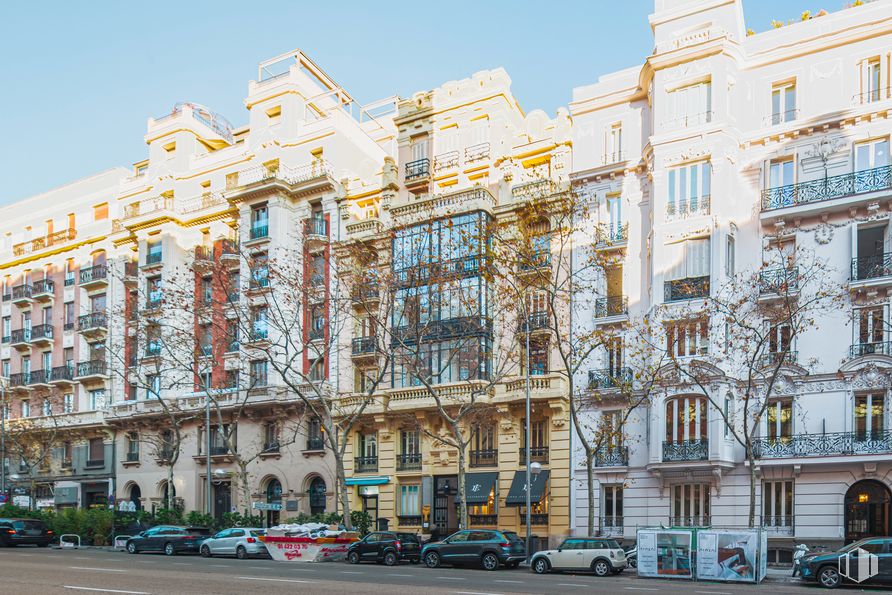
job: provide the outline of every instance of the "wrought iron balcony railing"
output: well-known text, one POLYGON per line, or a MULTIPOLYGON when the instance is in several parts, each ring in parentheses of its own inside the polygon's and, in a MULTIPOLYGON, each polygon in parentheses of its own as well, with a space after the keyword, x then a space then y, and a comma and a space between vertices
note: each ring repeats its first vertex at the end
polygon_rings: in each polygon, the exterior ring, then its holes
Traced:
POLYGON ((90 267, 81 269, 79 274, 80 284, 87 284, 107 279, 107 265, 103 264, 98 264, 90 267))
POLYGON ((127 452, 126 455, 126 462, 138 462, 139 460, 139 452, 127 452))
POLYGON ((250 239, 252 240, 269 237, 269 226, 267 222, 259 223, 256 222, 251 224, 250 231, 250 239))
POLYGON ((774 531, 787 531, 792 533, 794 526, 794 515, 773 515, 771 516, 760 516, 760 527, 774 531))
POLYGON ((888 88, 875 88, 852 96, 852 104, 857 105, 871 103, 879 101, 892 95, 892 88, 886 87, 888 88))
POLYGON ((352 355, 364 355, 376 353, 376 337, 357 337, 352 340, 352 355))
POLYGON ((40 340, 52 340, 54 337, 54 327, 50 324, 40 324, 32 327, 31 332, 31 343, 40 340))
POLYGON ((75 239, 76 235, 76 230, 72 228, 59 231, 27 241, 13 245, 13 255, 17 257, 39 251, 51 246, 62 244, 75 239))
POLYGON ((70 365, 58 366, 52 369, 50 381, 72 381, 74 376, 74 364, 70 365))
POLYGON ((892 355, 892 342, 881 341, 879 342, 866 342, 853 344, 850 348, 850 358, 859 357, 867 355, 879 354, 884 355, 892 355))
POLYGON ((758 458, 780 458, 814 456, 863 455, 892 453, 892 429, 873 432, 845 432, 814 434, 803 434, 774 438, 760 438, 753 441, 754 455, 758 458))
POLYGON ((796 120, 799 116, 799 109, 792 109, 782 112, 773 113, 763 118, 763 126, 774 126, 779 124, 796 120))
POLYGON ((364 457, 356 457, 354 461, 354 472, 360 473, 369 472, 378 472, 378 456, 366 456, 364 457))
POLYGON ((82 315, 78 319, 78 329, 81 331, 92 329, 105 328, 107 327, 107 314, 103 310, 82 315))
POLYGON ((627 315, 628 313, 628 298, 625 296, 613 296, 596 299, 595 304, 594 315, 596 319, 627 315))
POLYGON ((633 373, 630 367, 621 367, 619 368, 613 368, 590 370, 588 375, 589 389, 613 389, 631 385, 633 378, 633 373))
POLYGON ((158 264, 162 262, 163 254, 161 250, 154 250, 147 252, 145 264, 148 265, 158 264))
POLYGON ((700 125, 712 122, 714 118, 714 113, 711 111, 705 111, 699 113, 687 115, 665 122, 664 126, 669 129, 674 129, 685 128, 691 126, 700 125))
MULTIPOLYGON (((530 515, 530 519, 531 525, 538 525, 543 526, 548 525, 548 520, 549 516, 548 513, 537 513, 530 515)), ((526 526, 526 515, 522 510, 519 515, 520 517, 520 524, 526 526)))
POLYGON ((317 218, 310 218, 304 222, 304 229, 305 235, 312 236, 319 236, 328 237, 328 221, 317 218))
POLYGON ((762 210, 764 211, 835 199, 865 193, 889 189, 892 184, 892 166, 884 166, 870 169, 793 184, 777 187, 762 190, 762 210))
POLYGON ((77 366, 77 377, 98 376, 103 376, 107 375, 107 367, 105 361, 95 360, 89 360, 91 361, 79 362, 77 366))
POLYGON ((621 535, 624 528, 623 516, 609 516, 607 517, 599 517, 599 524, 601 533, 605 535, 621 535))
POLYGON ((351 295, 352 302, 360 303, 364 301, 378 299, 380 290, 378 283, 364 283, 355 287, 351 295))
POLYGON ((706 527, 711 526, 711 517, 708 515, 698 515, 686 516, 676 515, 669 517, 668 526, 673 527, 706 527))
POLYGON ((664 301, 667 302, 679 301, 702 298, 707 298, 710 293, 710 276, 698 277, 688 278, 664 282, 664 301))
POLYGON ((54 292, 54 281, 51 279, 42 279, 34 282, 32 288, 32 296, 36 296, 44 294, 52 295, 54 292))
POLYGON ((422 524, 422 515, 398 515, 397 517, 398 525, 402 527, 420 527, 422 524))
POLYGON ((397 455, 397 470, 403 471, 414 470, 421 470, 422 466, 422 458, 421 453, 411 453, 407 454, 401 454, 397 455))
POLYGON ((478 449, 478 450, 469 450, 469 467, 490 467, 498 465, 498 449, 478 449))
POLYGON ((760 294, 773 294, 784 295, 798 291, 798 267, 794 267, 788 268, 777 268, 765 270, 760 272, 759 281, 760 294))
POLYGON ((621 151, 616 151, 612 152, 608 152, 603 154, 602 159, 602 165, 606 165, 618 163, 624 161, 624 153, 621 151))
POLYGON ((629 227, 627 222, 621 225, 610 224, 610 225, 603 224, 598 226, 596 232, 596 247, 610 246, 612 245, 625 244, 628 240, 629 227))
POLYGON ((465 148, 464 153, 465 162, 470 163, 489 158, 490 154, 490 143, 486 142, 473 145, 465 148))
POLYGON ((434 156, 434 170, 437 171, 458 167, 459 166, 460 156, 458 151, 451 151, 434 156))
POLYGON ((320 436, 312 436, 308 437, 306 450, 310 450, 314 451, 323 450, 325 446, 324 445, 324 439, 320 436))
POLYGON ((663 442, 663 446, 662 461, 667 462, 690 461, 707 460, 709 455, 708 440, 705 439, 695 440, 669 441, 663 442))
POLYGON ((628 466, 628 446, 617 446, 615 447, 603 447, 597 450, 595 456, 594 461, 595 467, 605 467, 628 466))
POLYGON ((545 311, 533 312, 528 315, 526 320, 520 320, 520 332, 533 332, 539 330, 547 330, 549 327, 549 317, 548 312, 545 311))
POLYGON ((16 344, 27 343, 31 341, 31 328, 24 328, 22 329, 15 329, 11 331, 10 340, 11 344, 16 344))
POLYGON ((430 160, 427 158, 422 158, 405 164, 405 180, 408 181, 429 176, 430 174, 430 160))
POLYGON ((19 373, 14 373, 9 376, 9 383, 10 387, 28 386, 31 382, 31 372, 23 372, 19 373))
POLYGON ((692 197, 682 201, 676 202, 669 202, 667 205, 667 218, 685 218, 710 214, 710 207, 711 197, 708 195, 697 197, 692 197))
POLYGON ((797 362, 798 355, 798 351, 791 351, 786 351, 771 352, 760 356, 760 363, 762 367, 767 367, 776 366, 781 362, 789 364, 797 362))
POLYGON ((883 277, 892 276, 892 253, 884 253, 869 256, 852 258, 851 277, 852 281, 859 280, 875 279, 883 277))
MULTIPOLYGON (((548 463, 549 451, 549 446, 530 446, 530 458, 531 462, 548 463)), ((526 464, 526 450, 524 446, 519 449, 519 462, 522 466, 526 464)))
POLYGON ((22 285, 13 286, 12 289, 11 296, 13 301, 20 300, 27 300, 32 298, 33 286, 30 284, 20 284, 22 285))

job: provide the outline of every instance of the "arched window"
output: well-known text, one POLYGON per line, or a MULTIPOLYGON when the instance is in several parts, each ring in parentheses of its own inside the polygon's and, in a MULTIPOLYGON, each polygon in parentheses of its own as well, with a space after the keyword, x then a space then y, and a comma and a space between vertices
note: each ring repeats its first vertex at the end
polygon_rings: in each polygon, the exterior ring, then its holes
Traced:
POLYGON ((166 481, 161 484, 161 497, 162 501, 161 503, 162 507, 166 507, 168 504, 168 499, 176 499, 176 492, 175 485, 170 484, 166 481))
MULTIPOLYGON (((267 503, 274 504, 281 504, 282 498, 282 486, 280 480, 273 478, 268 481, 266 488, 266 497, 267 503)), ((268 510, 266 514, 266 519, 267 527, 276 526, 280 521, 280 511, 276 510, 268 510)))
POLYGON ((687 396, 670 399, 666 403, 666 441, 672 443, 703 440, 707 440, 707 429, 706 398, 696 396, 687 396))
POLYGON ((325 512, 326 504, 326 498, 327 488, 324 480, 320 477, 315 477, 311 482, 308 490, 310 503, 311 514, 320 514, 325 512))
POLYGON ((136 510, 142 510, 141 499, 141 489, 137 484, 133 484, 130 489, 129 496, 129 500, 134 506, 136 510))

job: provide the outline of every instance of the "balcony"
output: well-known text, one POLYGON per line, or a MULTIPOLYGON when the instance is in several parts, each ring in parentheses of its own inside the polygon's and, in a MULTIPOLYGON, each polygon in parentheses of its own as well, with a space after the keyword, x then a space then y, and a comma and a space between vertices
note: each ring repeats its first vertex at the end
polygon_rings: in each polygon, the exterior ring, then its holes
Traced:
POLYGON ((469 524, 473 526, 493 526, 498 524, 498 514, 469 514, 469 524))
POLYGON ((762 122, 763 127, 776 126, 785 123, 794 121, 799 118, 799 109, 793 109, 783 112, 773 113, 765 117, 762 122))
POLYGON ((698 515, 687 516, 675 515, 668 518, 668 527, 707 527, 711 526, 711 517, 708 515, 698 515))
POLYGON ((422 458, 421 453, 412 453, 408 454, 403 454, 397 455, 397 471, 420 471, 422 468, 422 458))
POLYGON ((599 250, 618 249, 626 246, 628 242, 629 227, 627 223, 620 225, 609 225, 599 224, 596 230, 595 248, 599 250))
POLYGON ((307 438, 307 441, 305 450, 310 451, 320 451, 324 450, 325 446, 324 439, 320 436, 312 436, 307 438))
POLYGON ((884 166, 876 168, 783 186, 765 189, 762 192, 762 212, 766 211, 831 200, 880 191, 887 190, 892 186, 892 166, 884 166))
POLYGON ((31 330, 31 344, 38 347, 45 347, 53 344, 54 334, 54 327, 49 324, 34 325, 31 330))
POLYGON ((19 257, 38 252, 50 247, 64 244, 76 238, 76 229, 66 229, 13 245, 13 257, 19 257))
POLYGON ((606 536, 622 536, 624 531, 624 522, 622 516, 614 516, 610 517, 599 517, 599 525, 600 529, 599 534, 606 536))
POLYGON ((81 269, 79 275, 79 283, 82 287, 89 288, 97 288, 107 286, 108 268, 106 264, 97 264, 90 267, 81 269))
POLYGON ((161 356, 162 345, 160 340, 154 339, 156 340, 149 340, 146 345, 144 353, 144 358, 152 358, 161 356))
POLYGON ((668 121, 664 123, 664 127, 668 130, 676 130, 706 124, 712 122, 714 118, 714 113, 711 111, 705 111, 689 115, 682 116, 673 120, 668 121))
POLYGON ((134 463, 139 462, 140 458, 139 456, 139 452, 127 452, 125 458, 124 462, 129 463, 134 463))
POLYGON ((434 157, 434 171, 440 171, 459 167, 460 156, 458 151, 450 151, 434 157))
POLYGON ((526 200, 543 199, 551 196, 555 194, 557 190, 556 184, 551 179, 541 179, 523 183, 513 186, 511 191, 513 199, 517 201, 526 200))
POLYGON ((163 254, 161 250, 152 250, 146 253, 145 266, 153 266, 162 264, 163 254))
POLYGON ((788 351, 771 352, 763 355, 759 358, 760 366, 763 368, 774 367, 781 363, 786 364, 792 364, 796 362, 798 358, 798 352, 786 350, 788 351))
POLYGON ((550 320, 548 312, 542 311, 540 312, 534 312, 529 314, 526 320, 521 319, 519 326, 519 332, 524 333, 534 333, 537 331, 545 331, 549 330, 549 326, 550 320))
POLYGON ((95 381, 108 379, 106 362, 99 360, 88 360, 90 361, 79 362, 77 365, 75 380, 84 381, 95 381))
POLYGON ((366 456, 364 457, 356 457, 354 461, 354 473, 361 473, 378 472, 378 456, 366 456))
POLYGON ((630 387, 633 380, 633 373, 630 367, 623 367, 619 368, 611 368, 594 370, 590 370, 588 376, 588 383, 589 389, 596 390, 618 389, 624 387, 630 387))
POLYGON ((892 429, 872 432, 845 432, 814 434, 800 434, 786 437, 772 438, 760 438, 753 441, 754 456, 761 459, 776 458, 786 459, 803 457, 824 456, 871 455, 892 453, 892 429))
POLYGON ((124 207, 123 218, 125 220, 166 212, 173 212, 175 208, 174 198, 171 196, 156 196, 156 197, 134 202, 124 207))
POLYGON ((422 523, 422 516, 418 515, 398 515, 397 518, 398 525, 401 527, 421 527, 422 523))
POLYGON ((73 384, 74 380, 75 372, 73 365, 66 365, 52 368, 51 375, 49 381, 52 384, 57 384, 62 385, 69 384, 73 384))
POLYGON ((851 266, 851 284, 853 285, 858 281, 874 281, 871 283, 865 283, 862 285, 881 285, 877 281, 881 279, 886 282, 892 282, 892 253, 887 252, 864 257, 853 258, 851 266))
POLYGON ((430 160, 427 158, 422 158, 405 164, 405 181, 408 182, 429 177, 430 173, 430 160))
POLYGON ((622 151, 616 151, 614 152, 608 152, 603 154, 601 162, 602 165, 610 165, 620 163, 626 160, 622 151))
POLYGON ((29 385, 33 386, 50 386, 52 377, 52 369, 47 370, 36 370, 31 372, 29 385))
POLYGON ((792 536, 794 533, 794 517, 791 515, 776 515, 772 516, 761 516, 759 521, 761 528, 770 535, 785 535, 792 536))
POLYGON ((11 331, 10 340, 11 346, 17 349, 22 350, 30 349, 31 335, 31 328, 25 328, 23 329, 15 329, 11 331))
MULTIPOLYGON (((548 463, 549 451, 549 446, 530 446, 530 461, 546 464, 548 463)), ((526 450, 524 446, 519 449, 519 465, 526 465, 526 450)))
POLYGON ((268 221, 264 221, 260 222, 252 222, 250 229, 249 238, 251 240, 258 240, 265 239, 269 237, 269 228, 268 221))
POLYGON ((226 238, 221 241, 220 259, 224 261, 231 260, 238 262, 239 256, 239 242, 237 238, 233 239, 226 238))
POLYGON ((669 441, 663 442, 662 455, 663 462, 703 461, 708 460, 709 451, 707 439, 695 440, 669 441))
MULTIPOLYGON (((549 521, 548 520, 549 516, 548 513, 538 513, 530 515, 530 520, 531 526, 547 526, 549 521)), ((525 526, 526 524, 526 514, 522 511, 520 511, 520 525, 525 526)))
POLYGON ((464 159, 466 164, 468 164, 487 159, 490 157, 491 151, 490 143, 486 142, 473 145, 465 148, 464 153, 464 159))
POLYGON ((104 335, 107 331, 107 314, 103 311, 98 311, 79 316, 78 321, 78 331, 85 336, 94 337, 104 335))
POLYGON ((145 310, 156 310, 160 308, 162 304, 163 298, 163 293, 158 290, 150 291, 145 304, 145 310))
POLYGON ((26 388, 31 382, 31 372, 23 372, 21 373, 14 373, 9 376, 9 384, 10 388, 26 388))
POLYGON ((798 292, 798 267, 794 267, 788 268, 780 268, 768 269, 760 272, 759 279, 759 286, 760 296, 783 296, 793 294, 798 292))
POLYGON ((602 447, 596 451, 594 459, 594 467, 623 467, 628 466, 628 447, 624 446, 619 446, 615 447, 602 447))
POLYGON ((892 96, 892 88, 887 87, 885 88, 881 88, 877 87, 861 93, 853 95, 852 100, 852 105, 861 105, 878 102, 888 97, 892 96))
POLYGON ((469 466, 473 468, 482 467, 494 467, 498 465, 498 449, 478 449, 469 451, 469 466))
POLYGON ((599 298, 595 300, 594 317, 596 320, 609 318, 628 317, 628 298, 625 296, 613 296, 611 297, 599 298))
POLYGON ((29 305, 32 300, 33 285, 29 284, 22 284, 12 287, 11 296, 12 303, 21 306, 29 305))
POLYGON ((667 219, 684 219, 699 216, 709 215, 711 198, 708 194, 700 197, 693 197, 677 202, 669 202, 667 205, 667 219))
POLYGON ((42 302, 51 301, 54 297, 54 281, 50 279, 43 279, 34 282, 32 288, 32 298, 36 301, 42 302))
POLYGON ((532 272, 546 275, 550 274, 552 266, 550 253, 542 251, 536 251, 529 255, 529 257, 521 260, 518 264, 519 273, 523 274, 532 272))
POLYGON ((704 276, 668 281, 664 282, 664 302, 673 302, 694 299, 699 299, 708 298, 710 294, 710 276, 704 276))
POLYGON ((307 249, 314 251, 318 251, 327 245, 329 237, 329 228, 328 221, 320 218, 312 217, 304 222, 304 239, 307 249))
POLYGON ((351 299, 354 304, 364 304, 362 303, 377 301, 380 296, 380 291, 378 283, 365 283, 355 286, 351 295, 351 299))
POLYGON ((355 358, 366 357, 375 355, 377 351, 376 344, 376 337, 357 337, 352 340, 352 356, 355 358))
POLYGON ((850 346, 849 357, 853 358, 876 354, 881 355, 892 355, 892 342, 879 341, 881 342, 869 342, 857 343, 850 346))

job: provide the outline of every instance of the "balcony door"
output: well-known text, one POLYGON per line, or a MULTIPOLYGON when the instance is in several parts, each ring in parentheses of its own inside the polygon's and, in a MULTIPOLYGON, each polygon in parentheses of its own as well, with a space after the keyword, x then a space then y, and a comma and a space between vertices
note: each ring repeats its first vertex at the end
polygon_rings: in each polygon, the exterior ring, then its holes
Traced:
POLYGON ((670 503, 671 509, 670 526, 708 526, 710 522, 710 484, 692 483, 690 484, 676 484, 671 487, 672 498, 670 503))
POLYGON ((856 442, 870 442, 882 439, 885 431, 885 395, 881 393, 855 394, 854 411, 854 429, 856 442))
POLYGON ((852 355, 859 356, 877 353, 885 353, 884 346, 885 324, 885 306, 874 306, 856 310, 855 317, 857 324, 857 335, 852 355))
POLYGON ((887 167, 890 163, 889 152, 889 139, 881 139, 855 145, 855 159, 854 168, 855 174, 854 186, 855 193, 871 192, 888 188, 890 184, 890 176, 887 167))
POLYGON ((666 442, 678 444, 699 441, 706 441, 707 435, 706 398, 694 396, 670 399, 666 404, 666 442))
POLYGON ((765 436, 773 443, 781 442, 785 443, 790 441, 792 437, 793 423, 793 403, 791 399, 784 399, 771 402, 766 409, 765 422, 765 436))

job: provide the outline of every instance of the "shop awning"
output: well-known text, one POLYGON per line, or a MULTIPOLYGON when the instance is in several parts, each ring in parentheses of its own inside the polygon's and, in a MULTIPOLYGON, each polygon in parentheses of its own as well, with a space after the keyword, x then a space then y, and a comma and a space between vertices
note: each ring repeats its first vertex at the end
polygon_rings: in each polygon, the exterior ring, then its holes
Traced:
MULTIPOLYGON (((526 470, 516 471, 508 494, 506 500, 506 506, 526 506, 526 470)), ((542 469, 538 475, 531 474, 530 498, 531 504, 538 504, 544 495, 549 476, 549 470, 542 469)))
POLYGON ((487 503, 490 495, 493 491, 495 484, 498 479, 498 472, 485 472, 481 473, 476 473, 466 474, 465 479, 465 485, 466 503, 470 505, 481 504, 487 503))
POLYGON ((346 478, 345 482, 347 486, 357 486, 380 485, 387 484, 390 480, 389 476, 374 476, 370 477, 360 477, 346 478))

